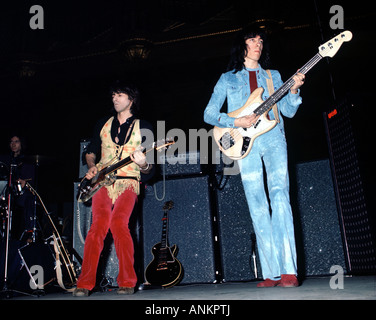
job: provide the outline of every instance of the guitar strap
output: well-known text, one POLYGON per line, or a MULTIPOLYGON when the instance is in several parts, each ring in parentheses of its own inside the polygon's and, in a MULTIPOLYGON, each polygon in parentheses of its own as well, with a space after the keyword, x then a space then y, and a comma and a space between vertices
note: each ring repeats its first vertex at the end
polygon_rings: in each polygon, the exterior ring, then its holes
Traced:
MULTIPOLYGON (((267 83, 268 91, 270 96, 274 93, 274 89, 273 82, 270 70, 266 70, 266 71, 269 77, 269 79, 267 79, 267 83)), ((273 109, 273 113, 276 121, 278 122, 276 123, 280 123, 279 115, 277 107, 277 104, 274 104, 272 108, 273 109)))
POLYGON ((120 161, 122 153, 125 145, 130 134, 133 130, 133 127, 137 119, 134 119, 130 126, 129 126, 126 136, 124 140, 124 144, 121 146, 121 150, 119 156, 118 154, 118 158, 120 161))
MULTIPOLYGON (((121 150, 119 155, 118 156, 118 160, 122 159, 121 158, 122 153, 124 149, 124 147, 126 143, 129 136, 133 130, 134 125, 137 120, 138 122, 138 119, 134 119, 129 128, 127 132, 126 136, 124 140, 124 144, 121 146, 121 150)), ((127 179, 131 179, 139 181, 139 178, 137 177, 133 177, 129 176, 129 177, 116 176, 116 180, 127 179)))
POLYGON ((63 278, 61 266, 62 264, 60 260, 60 255, 57 242, 55 235, 53 235, 53 242, 55 254, 56 267, 55 265, 57 280, 57 281, 60 287, 68 292, 73 292, 75 288, 71 288, 67 289, 64 285, 63 281, 62 277, 63 278))

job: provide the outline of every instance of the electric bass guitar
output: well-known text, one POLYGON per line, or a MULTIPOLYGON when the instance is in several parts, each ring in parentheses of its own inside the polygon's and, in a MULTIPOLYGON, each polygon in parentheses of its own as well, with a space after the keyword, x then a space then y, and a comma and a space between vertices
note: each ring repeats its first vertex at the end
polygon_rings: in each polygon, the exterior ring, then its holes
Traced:
MULTIPOLYGON (((83 178, 78 187, 77 198, 79 202, 85 202, 92 198, 92 197, 101 187, 106 186, 113 184, 116 180, 116 171, 127 165, 131 164, 133 162, 130 157, 119 160, 115 158, 107 164, 90 180, 83 178)), ((172 139, 170 140, 164 140, 153 142, 152 146, 148 149, 144 148, 142 152, 145 154, 153 150, 160 151, 166 148, 175 143, 172 139)))
MULTIPOLYGON (((244 105, 240 108, 227 114, 231 117, 236 118, 248 115, 255 114, 260 116, 255 124, 249 128, 222 128, 215 126, 213 130, 214 139, 220 149, 225 155, 234 160, 238 160, 243 158, 248 155, 251 150, 255 139, 259 136, 273 129, 277 124, 277 120, 268 120, 267 115, 271 109, 290 89, 295 83, 293 79, 294 75, 287 81, 267 99, 263 102, 262 97, 264 89, 260 87, 253 91, 244 105)), ((297 71, 300 73, 305 74, 310 70, 324 57, 333 57, 337 52, 343 43, 352 40, 352 33, 349 31, 345 31, 323 44, 319 46, 319 52, 297 71)))
POLYGON ((162 233, 162 237, 161 242, 154 245, 152 249, 153 259, 145 270, 145 275, 146 283, 156 286, 169 287, 173 286, 179 283, 183 277, 184 271, 180 261, 176 257, 178 252, 178 248, 176 244, 170 247, 168 241, 168 212, 172 209, 174 204, 171 200, 164 204, 163 210, 164 210, 162 233))

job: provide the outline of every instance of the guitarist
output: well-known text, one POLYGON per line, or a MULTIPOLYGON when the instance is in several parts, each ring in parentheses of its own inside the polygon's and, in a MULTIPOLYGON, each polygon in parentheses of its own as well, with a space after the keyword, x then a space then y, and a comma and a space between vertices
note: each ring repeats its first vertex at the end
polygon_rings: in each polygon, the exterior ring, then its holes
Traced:
MULTIPOLYGON (((277 110, 270 110, 267 116, 271 119, 279 119, 279 123, 271 130, 257 137, 249 154, 239 162, 242 181, 256 236, 263 277, 263 281, 256 286, 260 287, 272 287, 276 286, 289 287, 298 286, 296 254, 293 220, 289 197, 289 182, 287 162, 287 149, 284 131, 283 120, 280 114, 292 118, 295 114, 302 101, 299 88, 303 85, 305 76, 298 72, 294 77, 295 83, 290 90, 277 104, 277 110), (265 168, 270 202, 270 207, 264 186, 263 163, 265 168)), ((263 101, 270 95, 267 88, 268 73, 263 68, 268 61, 268 54, 264 43, 266 35, 257 30, 243 29, 239 34, 232 49, 228 72, 222 74, 215 87, 209 102, 204 112, 204 121, 212 125, 220 127, 237 127, 248 128, 255 124, 259 117, 255 114, 234 118, 220 111, 227 98, 228 113, 238 109, 244 105, 253 90, 260 86, 264 88, 263 101)), ((275 90, 283 84, 279 71, 271 69, 271 75, 275 90)))
POLYGON ((128 223, 140 190, 140 181, 146 181, 153 175, 154 169, 153 164, 147 163, 145 154, 139 150, 143 137, 142 130, 152 130, 151 125, 145 121, 136 118, 139 104, 139 93, 136 87, 117 81, 111 89, 112 98, 115 114, 111 117, 98 122, 94 130, 94 134, 90 144, 87 149, 85 156, 89 168, 85 178, 92 179, 98 172, 100 166, 104 166, 112 159, 116 157, 123 159, 130 156, 133 162, 117 171, 117 178, 113 185, 102 187, 92 198, 92 224, 85 241, 82 269, 73 296, 88 296, 90 290, 94 288, 96 281, 96 272, 105 237, 110 229, 114 239, 115 248, 119 262, 119 273, 117 279, 118 287, 118 294, 132 294, 137 281, 137 277, 134 268, 134 250, 133 241, 128 227, 128 223), (96 167, 96 161, 100 157, 99 165, 96 167))

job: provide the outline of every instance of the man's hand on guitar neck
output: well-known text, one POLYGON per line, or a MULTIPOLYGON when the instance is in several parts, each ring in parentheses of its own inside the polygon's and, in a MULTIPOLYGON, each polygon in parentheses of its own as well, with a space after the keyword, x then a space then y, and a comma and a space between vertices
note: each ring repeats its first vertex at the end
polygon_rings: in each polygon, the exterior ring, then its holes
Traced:
POLYGON ((131 160, 137 164, 140 168, 144 168, 148 165, 146 161, 146 157, 144 153, 140 150, 137 150, 133 152, 134 153, 130 155, 131 160))
POLYGON ((292 94, 296 94, 298 93, 298 89, 304 84, 305 79, 305 75, 299 72, 293 76, 294 84, 291 88, 290 90, 292 94))

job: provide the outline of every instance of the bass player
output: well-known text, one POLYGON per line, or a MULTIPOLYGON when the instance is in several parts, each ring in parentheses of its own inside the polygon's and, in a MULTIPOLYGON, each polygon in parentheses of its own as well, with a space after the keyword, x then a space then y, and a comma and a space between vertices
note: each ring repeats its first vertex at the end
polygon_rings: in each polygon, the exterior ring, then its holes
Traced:
MULTIPOLYGON (((298 287, 296 252, 293 220, 289 197, 289 181, 287 161, 287 148, 284 130, 282 115, 290 118, 294 116, 302 102, 299 88, 304 84, 305 75, 298 72, 293 78, 295 83, 288 92, 277 104, 277 109, 271 110, 268 114, 269 119, 278 119, 278 124, 271 130, 263 134, 256 139, 252 149, 249 154, 239 161, 240 172, 249 209, 257 239, 258 250, 264 282, 258 283, 257 287, 298 287), (265 170, 268 192, 268 197, 264 187, 264 166, 265 170)), ((255 114, 247 115, 234 118, 220 111, 227 98, 228 113, 238 109, 244 105, 253 90, 259 87, 264 87, 263 101, 271 94, 268 90, 267 82, 270 78, 265 68, 269 58, 264 41, 266 42, 265 34, 259 31, 245 28, 239 34, 232 49, 227 73, 222 74, 215 87, 209 102, 204 112, 204 121, 212 125, 223 128, 235 127, 249 128, 255 124, 259 117, 255 114)), ((275 70, 270 70, 274 89, 278 89, 283 83, 279 72, 275 70)))

